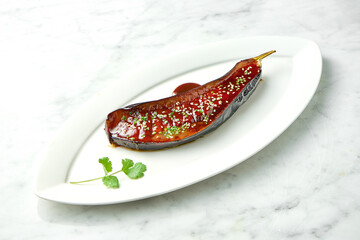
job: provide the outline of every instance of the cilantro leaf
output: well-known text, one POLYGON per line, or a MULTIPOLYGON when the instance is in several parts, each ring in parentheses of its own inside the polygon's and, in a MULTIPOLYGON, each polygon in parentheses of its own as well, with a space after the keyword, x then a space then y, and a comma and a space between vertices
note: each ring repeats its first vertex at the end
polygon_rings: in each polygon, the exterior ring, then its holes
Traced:
POLYGON ((146 170, 146 166, 145 165, 141 163, 136 163, 134 166, 134 162, 130 159, 129 159, 125 158, 127 159, 122 159, 122 163, 123 165, 121 170, 130 178, 133 179, 137 179, 143 177, 146 170))
POLYGON ((130 168, 134 166, 134 164, 132 160, 130 159, 124 158, 126 159, 122 159, 122 168, 121 170, 127 175, 128 172, 130 168))
POLYGON ((117 177, 115 176, 104 176, 102 179, 104 185, 109 188, 119 188, 119 182, 117 177))
POLYGON ((102 164, 104 168, 105 174, 106 175, 110 172, 112 171, 112 163, 109 159, 108 157, 104 157, 104 158, 99 159, 99 163, 101 163, 102 164))
POLYGON ((147 169, 146 165, 140 162, 134 164, 134 162, 130 159, 124 158, 126 159, 122 159, 122 169, 118 171, 114 172, 112 172, 113 168, 112 167, 112 163, 107 156, 103 158, 99 159, 99 163, 101 163, 103 167, 105 174, 105 176, 81 181, 74 182, 70 182, 70 184, 79 184, 93 181, 102 179, 103 184, 107 187, 110 188, 119 188, 119 181, 117 177, 112 175, 114 175, 123 172, 131 179, 136 179, 140 178, 144 176, 144 173, 147 169))
POLYGON ((132 167, 127 170, 127 172, 124 171, 124 172, 128 177, 132 179, 136 179, 140 178, 144 176, 144 172, 147 170, 146 165, 145 165, 140 162, 138 162, 132 167))

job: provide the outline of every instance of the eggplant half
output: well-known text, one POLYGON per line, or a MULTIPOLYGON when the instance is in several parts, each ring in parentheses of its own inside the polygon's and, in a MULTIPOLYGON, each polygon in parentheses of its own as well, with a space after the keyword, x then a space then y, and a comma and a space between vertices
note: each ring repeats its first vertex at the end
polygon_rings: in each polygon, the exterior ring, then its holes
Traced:
POLYGON ((251 96, 259 83, 261 75, 261 60, 276 51, 270 51, 257 57, 252 58, 240 61, 227 73, 223 76, 217 79, 200 86, 195 85, 189 90, 176 93, 176 95, 158 100, 134 104, 116 110, 108 114, 105 126, 106 133, 111 144, 115 146, 121 146, 137 150, 158 150, 173 147, 193 141, 216 129, 220 126, 235 113, 238 108, 251 96))

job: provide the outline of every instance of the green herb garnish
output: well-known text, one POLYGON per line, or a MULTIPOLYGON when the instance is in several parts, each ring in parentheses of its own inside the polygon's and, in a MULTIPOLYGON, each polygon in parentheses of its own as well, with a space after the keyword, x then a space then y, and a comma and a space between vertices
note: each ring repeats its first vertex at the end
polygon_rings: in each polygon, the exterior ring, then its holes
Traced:
POLYGON ((138 179, 144 176, 144 172, 147 170, 146 165, 140 162, 135 163, 130 159, 122 159, 122 169, 118 171, 111 173, 112 169, 112 163, 107 156, 103 158, 99 159, 99 163, 102 164, 105 174, 105 176, 87 180, 75 182, 69 182, 72 184, 77 184, 89 182, 102 179, 103 184, 107 187, 109 188, 113 188, 114 189, 119 188, 119 181, 117 177, 112 175, 122 172, 126 175, 131 179, 138 179))

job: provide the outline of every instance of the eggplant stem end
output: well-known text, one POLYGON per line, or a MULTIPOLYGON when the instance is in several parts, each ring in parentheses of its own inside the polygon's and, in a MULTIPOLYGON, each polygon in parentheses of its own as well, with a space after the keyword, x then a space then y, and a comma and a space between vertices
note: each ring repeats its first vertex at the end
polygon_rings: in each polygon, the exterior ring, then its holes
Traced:
POLYGON ((275 50, 270 50, 272 51, 267 52, 256 57, 254 57, 254 59, 260 61, 264 58, 276 52, 275 50))

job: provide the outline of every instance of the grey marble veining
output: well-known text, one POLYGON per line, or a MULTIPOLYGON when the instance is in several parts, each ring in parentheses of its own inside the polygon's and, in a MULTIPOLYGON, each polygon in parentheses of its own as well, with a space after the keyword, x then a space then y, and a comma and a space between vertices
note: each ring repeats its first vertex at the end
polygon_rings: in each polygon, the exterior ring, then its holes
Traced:
POLYGON ((0 117, 1 175, 0 190, 0 239, 97 239, 101 238, 140 239, 340 239, 354 240, 360 239, 360 126, 360 84, 358 73, 360 58, 360 2, 355 0, 341 1, 332 0, 276 1, 133 1, 123 2, 106 0, 92 1, 46 0, 34 1, 15 0, 0 2, 0 117), (36 156, 62 125, 84 103, 102 89, 128 71, 156 57, 214 41, 255 35, 285 35, 308 38, 318 43, 323 54, 323 70, 320 84, 314 97, 300 117, 277 139, 256 155, 228 171, 189 187, 164 195, 130 203, 105 206, 74 206, 55 203, 39 199, 32 193, 33 170, 36 156))

